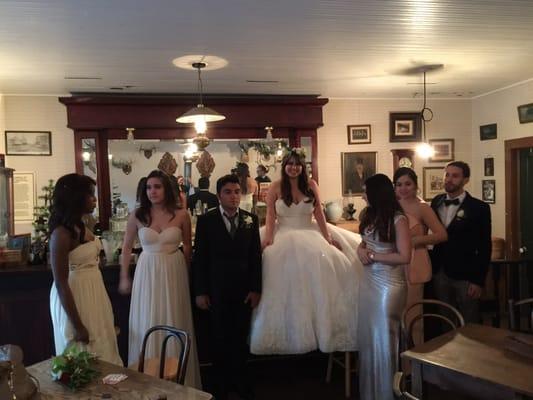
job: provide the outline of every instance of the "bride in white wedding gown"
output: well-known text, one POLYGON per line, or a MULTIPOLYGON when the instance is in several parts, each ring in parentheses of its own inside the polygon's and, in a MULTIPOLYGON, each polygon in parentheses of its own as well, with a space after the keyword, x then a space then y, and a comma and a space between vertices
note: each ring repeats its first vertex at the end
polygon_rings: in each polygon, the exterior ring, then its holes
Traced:
POLYGON ((284 158, 282 165, 282 179, 273 183, 267 195, 267 224, 262 231, 263 247, 263 287, 261 300, 253 317, 251 333, 251 352, 255 354, 299 354, 319 349, 324 352, 356 350, 357 333, 357 311, 359 276, 362 266, 356 255, 356 249, 361 240, 360 236, 326 223, 321 206, 317 183, 312 180, 308 181, 304 168, 303 156, 294 150, 284 158), (314 214, 316 221, 311 220, 314 214))

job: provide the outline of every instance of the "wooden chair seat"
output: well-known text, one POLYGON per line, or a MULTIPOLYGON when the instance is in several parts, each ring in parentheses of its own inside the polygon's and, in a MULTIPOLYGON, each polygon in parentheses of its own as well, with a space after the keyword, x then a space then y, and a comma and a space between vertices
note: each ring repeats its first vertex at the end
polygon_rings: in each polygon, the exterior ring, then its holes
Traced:
MULTIPOLYGON (((176 380, 179 362, 178 358, 172 357, 167 357, 165 360, 164 370, 164 374, 163 378, 166 380, 176 380)), ((159 377, 160 359, 158 358, 146 358, 145 360, 144 369, 143 373, 155 377, 159 377)), ((128 368, 138 371, 139 367, 138 362, 137 363, 131 364, 128 368)))

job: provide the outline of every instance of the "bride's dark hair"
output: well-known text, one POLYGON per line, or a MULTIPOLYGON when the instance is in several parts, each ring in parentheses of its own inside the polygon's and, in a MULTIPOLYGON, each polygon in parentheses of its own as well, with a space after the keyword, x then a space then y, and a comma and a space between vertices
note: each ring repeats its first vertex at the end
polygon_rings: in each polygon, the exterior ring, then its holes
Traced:
POLYGON ((389 178, 383 174, 377 174, 365 180, 365 189, 368 205, 361 213, 360 220, 360 232, 364 235, 368 227, 378 233, 379 240, 386 242, 395 242, 395 236, 394 219, 399 214, 403 214, 403 211, 395 195, 393 184, 389 178))
POLYGON ((177 204, 175 191, 173 190, 169 176, 161 170, 153 170, 146 178, 140 192, 140 205, 135 212, 136 217, 144 226, 150 226, 151 222, 151 216, 150 212, 152 204, 147 195, 147 184, 149 179, 154 178, 159 179, 163 186, 164 190, 164 207, 172 215, 172 219, 175 217, 176 211, 179 208, 177 204))
POLYGON ((301 155, 296 151, 292 150, 282 159, 281 182, 281 197, 285 204, 290 207, 294 200, 292 194, 290 180, 285 170, 286 167, 289 161, 293 160, 297 164, 302 166, 302 173, 297 177, 298 181, 297 185, 299 190, 309 199, 304 202, 312 202, 315 206, 315 195, 312 189, 310 188, 303 155, 301 155))
POLYGON ((49 208, 50 216, 48 223, 49 229, 49 236, 58 226, 62 226, 70 232, 73 239, 79 239, 80 243, 84 243, 85 231, 85 226, 82 221, 82 217, 86 212, 87 202, 88 196, 94 196, 94 187, 97 183, 93 179, 87 176, 74 173, 65 175, 58 179, 54 188, 51 201, 49 208), (76 232, 77 227, 80 233, 76 232))

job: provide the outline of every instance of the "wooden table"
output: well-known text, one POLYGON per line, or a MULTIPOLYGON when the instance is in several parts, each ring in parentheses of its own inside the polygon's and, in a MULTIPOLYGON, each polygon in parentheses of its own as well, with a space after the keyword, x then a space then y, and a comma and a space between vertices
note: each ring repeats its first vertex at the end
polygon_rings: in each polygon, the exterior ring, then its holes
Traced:
POLYGON ((51 373, 50 360, 46 360, 26 368, 28 372, 39 380, 42 400, 60 399, 65 400, 71 399, 82 400, 109 398, 115 400, 156 400, 162 398, 170 400, 207 400, 212 398, 211 394, 171 382, 152 377, 127 368, 118 366, 102 361, 97 361, 97 368, 101 373, 93 382, 77 391, 73 392, 65 386, 52 380, 51 373), (127 379, 115 385, 106 385, 102 384, 102 378, 111 373, 122 373, 128 375, 127 379))
POLYGON ((468 324, 466 326, 442 335, 405 352, 401 356, 412 361, 412 394, 421 399, 423 398, 423 380, 432 383, 444 389, 464 392, 476 398, 493 399, 511 399, 533 397, 533 360, 505 350, 505 338, 513 333, 509 331, 484 325, 468 324))

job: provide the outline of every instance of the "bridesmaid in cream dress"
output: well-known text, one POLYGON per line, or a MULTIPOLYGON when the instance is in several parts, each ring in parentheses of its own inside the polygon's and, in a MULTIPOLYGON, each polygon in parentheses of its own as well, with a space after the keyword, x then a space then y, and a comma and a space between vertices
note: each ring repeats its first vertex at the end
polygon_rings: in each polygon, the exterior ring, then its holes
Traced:
POLYGON ((51 262, 54 281, 50 295, 50 308, 54 332, 56 354, 61 354, 70 343, 76 343, 80 347, 96 355, 101 359, 118 365, 122 365, 117 346, 112 307, 105 288, 99 266, 100 241, 85 226, 82 221, 82 216, 93 211, 96 204, 94 180, 86 176, 75 174, 70 174, 62 177, 57 181, 53 194, 49 224, 51 234, 50 243, 51 262))
MULTIPOLYGON (((123 244, 119 292, 123 294, 132 293, 131 299, 129 325, 129 354, 128 361, 130 365, 137 362, 146 330, 155 325, 168 325, 187 331, 192 338, 192 342, 185 379, 185 385, 201 389, 201 383, 192 316, 189 287, 189 271, 191 256, 191 221, 186 208, 178 208, 169 177, 163 172, 155 170, 148 175, 144 189, 141 193, 140 206, 130 215, 123 244), (142 246, 142 252, 137 263, 133 285, 129 273, 129 267, 132 245, 137 234, 142 246), (179 248, 180 242, 183 246, 183 253, 179 248)), ((146 352, 146 358, 159 357, 164 336, 154 332, 150 337, 146 352)), ((171 339, 167 348, 167 356, 177 357, 178 347, 171 339)))
MULTIPOLYGON (((416 173, 411 168, 401 167, 395 173, 393 179, 397 198, 408 219, 411 236, 412 252, 411 261, 406 267, 407 293, 407 307, 423 299, 424 289, 424 284, 431 280, 432 272, 431 262, 428 253, 427 246, 447 241, 447 232, 430 206, 418 197, 418 181, 416 173)), ((415 344, 423 343, 423 325, 421 319, 413 326, 413 339, 415 344)), ((414 317, 422 312, 422 305, 413 308, 407 316, 408 325, 414 317)))

